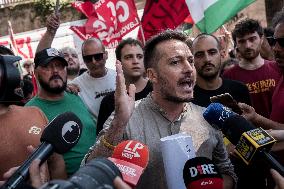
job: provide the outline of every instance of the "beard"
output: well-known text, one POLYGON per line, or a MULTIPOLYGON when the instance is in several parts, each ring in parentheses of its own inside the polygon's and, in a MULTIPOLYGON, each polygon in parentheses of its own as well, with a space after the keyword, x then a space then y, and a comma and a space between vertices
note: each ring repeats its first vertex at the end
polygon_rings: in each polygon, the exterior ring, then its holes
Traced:
POLYGON ((259 55, 260 51, 260 49, 246 49, 243 51, 239 51, 242 58, 246 59, 244 60, 249 60, 249 61, 254 59, 259 55), (251 51, 250 55, 249 53, 248 55, 247 51, 251 51))
POLYGON ((55 87, 51 87, 48 82, 45 82, 39 75, 38 80, 38 81, 41 87, 46 91, 53 94, 59 94, 66 90, 67 84, 67 79, 66 77, 65 82, 60 76, 56 75, 58 76, 53 76, 48 80, 51 81, 53 79, 61 79, 63 83, 63 85, 61 86, 55 87))
POLYGON ((78 75, 80 70, 80 69, 79 65, 78 67, 70 67, 72 68, 67 67, 67 75, 78 75))
MULTIPOLYGON (((170 93, 175 91, 175 90, 172 86, 171 88, 169 81, 167 79, 160 75, 158 75, 158 79, 160 83, 160 92, 164 97, 167 100, 171 102, 180 103, 189 102, 191 101, 193 97, 188 97, 188 98, 176 96, 178 95, 170 93)), ((179 81, 178 83, 180 83, 179 81)))
POLYGON ((198 75, 205 80, 209 81, 214 79, 219 76, 220 65, 217 67, 213 65, 216 70, 214 70, 216 71, 209 74, 204 73, 204 71, 203 71, 206 67, 208 64, 205 64, 205 65, 200 68, 202 69, 197 70, 198 75))

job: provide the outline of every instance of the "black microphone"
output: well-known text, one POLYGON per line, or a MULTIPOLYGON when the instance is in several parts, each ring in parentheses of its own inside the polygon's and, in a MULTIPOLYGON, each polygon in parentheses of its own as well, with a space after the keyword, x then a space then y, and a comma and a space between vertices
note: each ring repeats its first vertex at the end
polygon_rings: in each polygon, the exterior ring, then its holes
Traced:
POLYGON ((81 121, 74 113, 70 112, 65 113, 61 114, 56 117, 48 124, 44 130, 40 139, 41 143, 39 146, 29 157, 17 170, 4 184, 0 189, 14 189, 18 187, 23 181, 27 179, 29 175, 28 171, 31 164, 33 160, 38 159, 42 162, 39 163, 41 164, 46 161, 49 156, 54 152, 61 154, 68 152, 72 148, 77 144, 81 135, 82 131, 82 125, 81 121))
POLYGON ((183 171, 183 177, 185 185, 187 189, 222 189, 223 187, 223 180, 222 176, 217 167, 211 160, 205 157, 197 157, 190 159, 185 163, 183 171))
POLYGON ((228 108, 219 103, 211 103, 207 108, 203 114, 205 120, 209 122, 211 125, 216 127, 222 131, 224 135, 228 138, 231 143, 235 145, 235 149, 237 154, 247 165, 256 159, 265 160, 267 164, 271 167, 275 169, 284 177, 284 168, 269 152, 271 148, 276 141, 273 137, 269 135, 266 131, 261 128, 257 128, 251 123, 241 116, 233 112, 228 108))

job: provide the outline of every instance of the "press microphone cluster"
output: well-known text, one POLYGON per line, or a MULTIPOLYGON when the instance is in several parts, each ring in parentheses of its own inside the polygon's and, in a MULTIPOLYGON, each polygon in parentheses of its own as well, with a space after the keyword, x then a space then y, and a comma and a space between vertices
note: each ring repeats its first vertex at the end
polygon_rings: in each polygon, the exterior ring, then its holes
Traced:
POLYGON ((52 180, 44 185, 39 189, 69 189, 73 188, 82 189, 90 189, 88 188, 97 189, 101 189, 114 188, 113 182, 116 177, 120 177, 127 183, 134 188, 138 182, 140 177, 147 165, 149 160, 149 152, 148 147, 144 144, 138 141, 132 140, 128 140, 122 142, 117 145, 113 152, 112 157, 106 158, 97 158, 90 161, 67 180, 52 180))
POLYGON ((81 135, 82 131, 82 124, 80 120, 74 113, 70 112, 65 113, 61 114, 56 117, 48 124, 44 130, 40 139, 41 143, 39 146, 29 157, 17 170, 5 183, 0 189, 15 189, 27 179, 29 175, 29 168, 33 160, 39 159, 41 164, 47 160, 50 155, 54 152, 61 154, 63 154, 67 152, 77 144, 81 135))
POLYGON ((207 122, 221 130, 231 143, 235 145, 235 149, 238 156, 247 164, 249 164, 255 160, 264 160, 272 168, 276 169, 284 177, 284 168, 269 152, 271 148, 276 141, 273 137, 269 135, 266 131, 261 128, 257 128, 251 123, 241 116, 233 112, 228 108, 219 103, 211 103, 207 108, 203 114, 204 117, 207 122))

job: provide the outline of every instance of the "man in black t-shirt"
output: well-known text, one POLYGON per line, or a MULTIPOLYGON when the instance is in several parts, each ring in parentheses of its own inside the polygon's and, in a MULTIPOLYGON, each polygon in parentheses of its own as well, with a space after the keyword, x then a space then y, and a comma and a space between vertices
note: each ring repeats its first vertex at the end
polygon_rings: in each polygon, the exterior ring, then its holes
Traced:
MULTIPOLYGON (((130 38, 121 41, 117 47, 115 52, 117 60, 121 61, 123 72, 124 73, 126 86, 129 86, 129 84, 134 84, 136 88, 135 100, 141 99, 147 96, 152 90, 152 86, 150 82, 145 76, 145 70, 143 62, 144 57, 143 52, 143 48, 141 42, 137 40, 130 38)), ((104 123, 114 110, 114 91, 103 98, 101 103, 98 117, 97 128, 97 135, 102 129, 104 123)))
POLYGON ((201 34, 197 36, 193 42, 192 50, 193 52, 195 65, 197 73, 197 79, 196 84, 194 88, 194 98, 192 102, 200 106, 207 107, 210 103, 210 97, 221 94, 226 93, 230 93, 233 98, 238 102, 242 102, 247 104, 251 104, 248 90, 246 86, 240 82, 221 78, 220 74, 221 70, 221 57, 220 50, 221 46, 218 40, 215 36, 207 34, 201 34))

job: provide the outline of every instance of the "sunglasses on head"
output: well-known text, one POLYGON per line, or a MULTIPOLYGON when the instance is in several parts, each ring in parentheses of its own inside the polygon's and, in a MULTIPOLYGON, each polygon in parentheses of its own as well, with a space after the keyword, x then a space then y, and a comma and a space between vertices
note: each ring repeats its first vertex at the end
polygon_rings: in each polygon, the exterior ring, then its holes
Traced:
POLYGON ((101 61, 104 57, 104 53, 96 53, 98 54, 87 55, 83 56, 84 61, 87 62, 91 62, 94 58, 95 60, 96 61, 101 61))
POLYGON ((268 37, 266 37, 266 38, 268 42, 271 47, 274 47, 276 44, 277 42, 283 49, 284 47, 284 38, 276 38, 272 36, 268 37))

